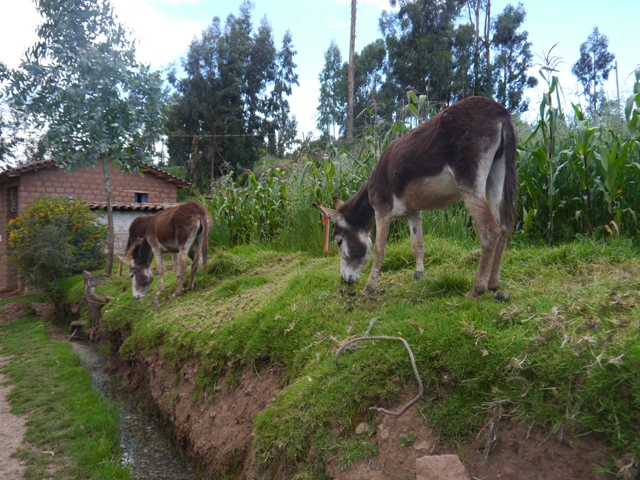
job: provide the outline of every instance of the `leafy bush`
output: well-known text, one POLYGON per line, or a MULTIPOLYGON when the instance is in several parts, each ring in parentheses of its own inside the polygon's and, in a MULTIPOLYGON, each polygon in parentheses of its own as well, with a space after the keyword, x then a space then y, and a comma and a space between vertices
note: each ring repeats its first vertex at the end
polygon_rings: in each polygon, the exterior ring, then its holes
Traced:
POLYGON ((22 214, 8 223, 10 251, 10 261, 17 270, 20 281, 25 285, 45 295, 53 302, 60 302, 63 293, 60 282, 65 276, 99 266, 104 258, 104 252, 107 236, 107 227, 98 221, 97 217, 83 201, 46 197, 41 197, 26 208, 22 214))

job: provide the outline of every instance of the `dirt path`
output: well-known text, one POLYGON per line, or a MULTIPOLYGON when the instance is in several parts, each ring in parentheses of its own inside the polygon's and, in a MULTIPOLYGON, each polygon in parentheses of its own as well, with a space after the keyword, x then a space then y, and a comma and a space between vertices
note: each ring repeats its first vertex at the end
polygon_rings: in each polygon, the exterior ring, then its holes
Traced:
MULTIPOLYGON (((21 445, 26 431, 25 419, 10 412, 11 407, 6 398, 13 386, 8 385, 2 385, 5 379, 4 375, 0 374, 0 477, 5 480, 22 480, 26 466, 22 465, 20 460, 11 456, 21 445)), ((6 359, 0 357, 0 367, 5 364, 6 359)))

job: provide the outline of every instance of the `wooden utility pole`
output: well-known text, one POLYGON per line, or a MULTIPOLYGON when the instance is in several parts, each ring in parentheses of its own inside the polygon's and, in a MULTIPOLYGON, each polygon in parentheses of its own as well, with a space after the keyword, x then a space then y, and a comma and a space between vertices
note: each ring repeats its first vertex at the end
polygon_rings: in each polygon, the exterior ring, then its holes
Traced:
POLYGON ((356 0, 351 0, 351 19, 350 40, 349 57, 348 80, 348 91, 347 114, 345 133, 347 142, 353 140, 353 125, 354 115, 353 111, 354 107, 354 71, 355 67, 354 62, 355 40, 356 18, 356 0))
POLYGON ((618 67, 618 63, 616 59, 615 64, 616 80, 617 100, 617 106, 619 111, 621 106, 620 101, 620 91, 619 86, 618 67))

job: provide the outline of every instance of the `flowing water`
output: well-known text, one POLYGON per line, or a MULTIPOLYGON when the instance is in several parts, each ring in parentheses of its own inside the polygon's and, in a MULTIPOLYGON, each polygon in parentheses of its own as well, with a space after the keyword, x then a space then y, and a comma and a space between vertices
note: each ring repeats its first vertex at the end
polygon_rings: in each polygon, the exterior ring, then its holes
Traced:
POLYGON ((134 477, 138 480, 191 480, 195 478, 166 434, 148 411, 134 400, 124 388, 118 388, 118 381, 104 372, 109 363, 105 356, 100 353, 96 347, 73 341, 73 349, 90 373, 93 387, 112 402, 118 408, 119 414, 120 446, 122 453, 122 463, 130 466, 134 477))

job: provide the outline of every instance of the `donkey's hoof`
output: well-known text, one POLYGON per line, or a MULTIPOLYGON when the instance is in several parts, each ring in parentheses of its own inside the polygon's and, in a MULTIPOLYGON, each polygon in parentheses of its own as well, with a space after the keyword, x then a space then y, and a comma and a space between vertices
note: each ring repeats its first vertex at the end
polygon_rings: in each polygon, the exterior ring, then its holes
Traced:
POLYGON ((426 275, 424 271, 416 271, 415 273, 414 271, 413 278, 416 280, 421 280, 426 278, 426 275))
POLYGON ((510 297, 508 294, 500 292, 497 292, 495 295, 494 300, 500 302, 510 302, 510 297))
POLYGON ((361 296, 370 296, 374 294, 376 290, 374 288, 366 287, 361 291, 359 292, 361 296))
POLYGON ((486 291, 480 291, 474 287, 468 292, 465 295, 466 298, 473 299, 477 298, 483 293, 486 291))

